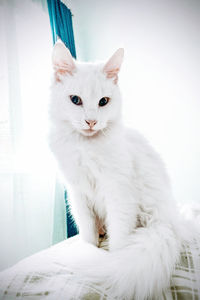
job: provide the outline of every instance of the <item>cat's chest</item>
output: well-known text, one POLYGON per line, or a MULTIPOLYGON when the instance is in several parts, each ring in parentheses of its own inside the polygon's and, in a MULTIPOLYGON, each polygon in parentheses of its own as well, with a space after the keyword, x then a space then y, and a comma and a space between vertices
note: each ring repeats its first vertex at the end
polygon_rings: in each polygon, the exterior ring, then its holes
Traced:
POLYGON ((107 173, 108 163, 107 159, 104 157, 105 155, 104 151, 100 151, 96 150, 92 147, 80 147, 75 151, 73 150, 70 156, 68 167, 66 173, 66 177, 71 184, 74 188, 74 191, 78 193, 77 197, 81 197, 78 195, 82 194, 87 201, 90 208, 90 206, 101 216, 105 216, 104 207, 104 201, 105 197, 104 190, 104 181, 107 181, 105 173, 107 173))
POLYGON ((69 140, 56 146, 56 152, 59 164, 64 174, 64 176, 69 183, 74 185, 78 190, 79 186, 81 190, 92 190, 96 193, 104 186, 109 184, 113 181, 118 184, 118 177, 123 177, 123 181, 126 178, 130 178, 132 170, 131 169, 130 158, 125 144, 122 140, 113 139, 108 141, 85 142, 73 141, 69 140))
POLYGON ((62 150, 60 162, 66 178, 72 183, 78 185, 83 183, 92 186, 99 184, 104 184, 112 179, 113 175, 121 172, 130 175, 130 159, 126 150, 126 147, 121 146, 124 144, 120 141, 113 139, 103 143, 100 142, 96 143, 71 143, 70 141, 61 147, 58 147, 62 150))
MULTIPOLYGON (((106 157, 106 150, 103 150, 99 151, 99 150, 89 146, 85 147, 79 145, 79 147, 72 149, 72 153, 69 157, 69 161, 71 166, 72 172, 74 176, 75 181, 77 182, 78 181, 80 185, 82 181, 86 181, 92 186, 96 185, 95 181, 97 181, 101 179, 103 173, 106 169, 108 165, 108 160, 106 157)), ((72 176, 71 179, 73 180, 72 176)))

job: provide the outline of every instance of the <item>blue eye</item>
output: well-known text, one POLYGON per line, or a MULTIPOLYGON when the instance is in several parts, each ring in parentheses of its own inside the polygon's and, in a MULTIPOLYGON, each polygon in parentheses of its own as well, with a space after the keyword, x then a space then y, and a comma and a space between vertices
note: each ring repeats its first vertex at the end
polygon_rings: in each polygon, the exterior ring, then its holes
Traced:
POLYGON ((82 101, 80 97, 76 95, 70 95, 70 98, 73 104, 78 105, 82 105, 82 101))
POLYGON ((104 106, 109 102, 110 98, 108 97, 105 97, 101 98, 99 102, 99 106, 104 106))

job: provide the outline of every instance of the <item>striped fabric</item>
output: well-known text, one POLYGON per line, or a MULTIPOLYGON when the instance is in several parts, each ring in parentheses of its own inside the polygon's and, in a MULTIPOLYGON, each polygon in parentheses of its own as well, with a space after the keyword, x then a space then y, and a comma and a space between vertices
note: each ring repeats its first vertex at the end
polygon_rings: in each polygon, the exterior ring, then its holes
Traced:
POLYGON ((200 241, 194 241, 194 243, 189 245, 184 245, 184 249, 181 254, 181 258, 179 264, 177 264, 176 268, 171 280, 171 286, 169 290, 163 295, 163 299, 184 300, 200 300, 200 241))

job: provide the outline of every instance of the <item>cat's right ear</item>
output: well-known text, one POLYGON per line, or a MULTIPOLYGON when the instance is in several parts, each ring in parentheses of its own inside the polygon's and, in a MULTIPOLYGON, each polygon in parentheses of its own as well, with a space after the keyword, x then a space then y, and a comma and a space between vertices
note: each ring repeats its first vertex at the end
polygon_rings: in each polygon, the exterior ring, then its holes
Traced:
POLYGON ((124 55, 124 50, 123 48, 119 48, 113 55, 106 64, 103 69, 103 72, 106 74, 107 78, 112 78, 115 84, 117 84, 118 78, 118 74, 120 70, 124 55))
POLYGON ((63 75, 68 74, 72 75, 76 68, 76 67, 71 54, 69 50, 64 44, 61 40, 58 40, 55 45, 53 49, 52 60, 53 66, 55 73, 55 80, 59 82, 61 81, 63 75))

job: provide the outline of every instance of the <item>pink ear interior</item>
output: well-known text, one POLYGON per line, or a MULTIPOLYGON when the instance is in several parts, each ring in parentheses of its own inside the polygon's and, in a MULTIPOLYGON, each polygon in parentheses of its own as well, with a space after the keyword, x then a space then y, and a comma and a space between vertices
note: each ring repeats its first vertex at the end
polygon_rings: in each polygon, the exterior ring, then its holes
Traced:
POLYGON ((120 47, 108 61, 104 67, 102 71, 106 73, 107 78, 113 78, 115 84, 117 83, 118 79, 118 74, 120 70, 124 55, 124 50, 121 48, 120 47))
POLYGON ((55 69, 55 77, 56 81, 61 81, 61 76, 66 74, 67 73, 71 75, 72 75, 76 67, 70 52, 61 41, 58 41, 55 45, 53 51, 52 59, 53 65, 54 71, 55 69))

